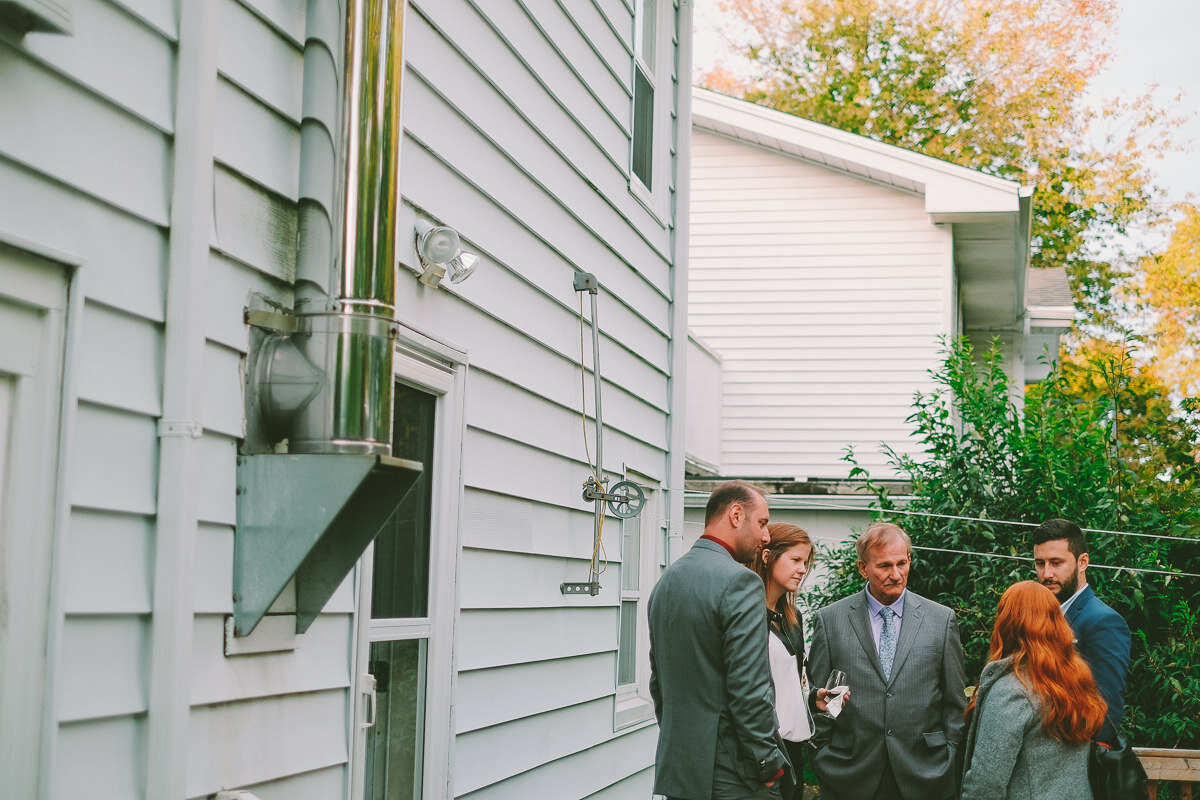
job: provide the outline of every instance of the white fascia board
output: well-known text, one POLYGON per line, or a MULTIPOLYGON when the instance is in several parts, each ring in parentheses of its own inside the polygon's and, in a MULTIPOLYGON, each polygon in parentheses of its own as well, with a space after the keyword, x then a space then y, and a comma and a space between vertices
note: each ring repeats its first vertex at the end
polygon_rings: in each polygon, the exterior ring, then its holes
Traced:
POLYGON ((1020 198, 1028 196, 1033 190, 1016 182, 992 176, 902 148, 704 89, 693 87, 692 122, 695 127, 744 140, 751 143, 900 188, 911 187, 925 196, 927 212, 937 216, 966 214, 1011 213, 1020 211, 1020 198))

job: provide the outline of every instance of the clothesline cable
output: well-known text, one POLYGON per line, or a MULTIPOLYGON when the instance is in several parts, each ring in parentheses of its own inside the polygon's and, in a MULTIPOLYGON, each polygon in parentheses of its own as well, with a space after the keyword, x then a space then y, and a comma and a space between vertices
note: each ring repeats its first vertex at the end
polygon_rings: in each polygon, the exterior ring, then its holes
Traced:
MULTIPOLYGON (((1028 562, 1032 562, 1033 558, 997 553, 989 553, 977 551, 969 551, 913 545, 913 550, 965 555, 974 557, 1012 560, 1028 562)), ((1180 578, 1186 577, 1200 578, 1200 573, 1196 573, 1093 563, 1089 563, 1089 568, 1105 569, 1138 573, 1156 574, 1180 578)), ((812 540, 848 545, 851 541, 828 536, 811 535, 812 540)), ((703 523, 684 520, 682 526, 694 526, 703 527, 703 523)), ((670 522, 664 518, 660 518, 656 521, 662 525, 670 522)))
MULTIPOLYGON (((860 508, 816 501, 807 501, 800 503, 787 505, 786 509, 813 510, 829 510, 862 511, 875 514, 894 514, 975 522, 1026 527, 1038 527, 1038 523, 944 514, 896 509, 860 508)), ((1196 544, 1200 544, 1200 538, 1184 537, 1168 535, 1103 529, 1080 528, 1085 532, 1158 539, 1196 544)), ((707 496, 702 492, 687 492, 696 496, 707 496)))

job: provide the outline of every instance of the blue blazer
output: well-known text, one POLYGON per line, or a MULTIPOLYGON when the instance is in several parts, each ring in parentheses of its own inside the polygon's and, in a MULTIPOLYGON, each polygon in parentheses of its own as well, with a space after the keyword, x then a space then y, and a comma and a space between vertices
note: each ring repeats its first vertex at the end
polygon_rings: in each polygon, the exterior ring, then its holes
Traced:
POLYGON ((1108 718, 1096 739, 1115 745, 1115 734, 1123 715, 1124 693, 1131 654, 1131 636, 1127 623, 1116 611, 1099 599, 1088 584, 1066 611, 1066 620, 1073 630, 1077 649, 1091 669, 1101 694, 1108 707, 1108 718))

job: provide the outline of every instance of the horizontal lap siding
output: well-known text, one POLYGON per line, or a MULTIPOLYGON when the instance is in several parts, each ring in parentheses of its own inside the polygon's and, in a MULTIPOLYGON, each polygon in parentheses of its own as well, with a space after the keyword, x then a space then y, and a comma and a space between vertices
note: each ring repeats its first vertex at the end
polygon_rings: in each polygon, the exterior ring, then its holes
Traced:
MULTIPOLYGON (((157 529, 158 419, 161 415, 172 164, 178 9, 164 0, 79 0, 71 5, 75 32, 67 37, 35 35, 0 43, 0 105, 23 113, 0 115, 0 230, 78 258, 83 292, 73 378, 77 399, 67 451, 68 503, 61 573, 62 632, 59 647, 52 797, 138 798, 144 787, 155 539, 179 533, 157 529)), ((220 0, 214 145, 212 252, 203 269, 205 336, 195 494, 199 521, 196 544, 189 797, 251 783, 262 798, 339 795, 344 788, 352 594, 344 585, 295 652, 236 658, 224 657, 224 617, 230 613, 237 440, 243 435, 242 373, 248 340, 242 312, 252 294, 290 305, 294 273, 304 4, 275 0, 220 0)))
POLYGON ((849 445, 874 475, 892 475, 879 446, 882 441, 902 453, 918 452, 907 418, 915 392, 932 389, 927 371, 938 364, 939 336, 949 333, 950 233, 930 224, 922 199, 762 149, 696 130, 693 134, 689 307, 689 328, 722 358, 722 471, 727 474, 844 478, 851 466, 840 460, 849 445))
POLYGON ((463 347, 469 356, 462 462, 461 554, 453 788, 454 796, 580 798, 614 787, 613 798, 634 787, 653 757, 653 731, 612 732, 619 597, 620 522, 609 517, 604 528, 610 562, 598 597, 563 597, 559 584, 587 579, 594 515, 580 493, 595 446, 589 301, 584 298, 584 365, 580 371, 580 298, 571 285, 576 270, 597 275, 607 471, 620 477, 622 466, 662 480, 666 474, 670 363, 672 234, 628 190, 632 18, 630 8, 619 2, 536 3, 519 0, 446 0, 412 3, 407 35, 401 229, 423 216, 454 227, 483 261, 470 281, 432 291, 419 286, 407 268, 415 267, 411 247, 401 248, 398 306, 401 319, 463 347))

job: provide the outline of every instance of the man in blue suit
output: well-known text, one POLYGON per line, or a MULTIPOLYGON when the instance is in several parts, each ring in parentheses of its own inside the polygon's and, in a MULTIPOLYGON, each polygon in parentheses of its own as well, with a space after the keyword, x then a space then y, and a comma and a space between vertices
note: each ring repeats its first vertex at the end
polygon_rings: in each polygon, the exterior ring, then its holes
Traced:
POLYGON ((1116 733, 1123 715, 1123 699, 1131 653, 1131 637, 1127 623, 1120 615, 1096 596, 1085 579, 1089 558, 1085 536, 1078 526, 1064 519, 1051 519, 1042 523, 1033 531, 1033 556, 1038 580, 1054 592, 1075 635, 1077 649, 1090 667, 1108 709, 1106 723, 1097 736, 1097 740, 1112 745, 1116 745, 1116 733))
POLYGON ((666 569, 653 590, 649 602, 651 693, 659 726, 654 792, 674 800, 780 800, 781 783, 794 780, 778 734, 769 664, 765 588, 756 574, 744 566, 769 539, 767 500, 756 487, 740 480, 718 485, 708 501, 704 534, 694 546, 666 569))

